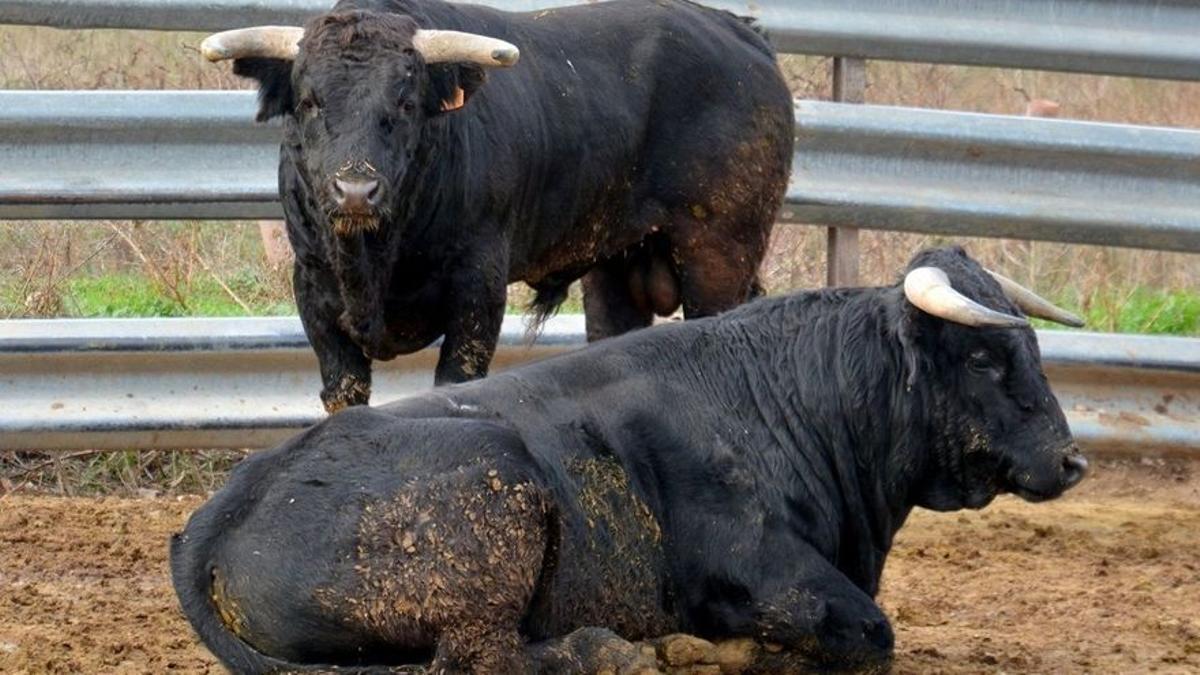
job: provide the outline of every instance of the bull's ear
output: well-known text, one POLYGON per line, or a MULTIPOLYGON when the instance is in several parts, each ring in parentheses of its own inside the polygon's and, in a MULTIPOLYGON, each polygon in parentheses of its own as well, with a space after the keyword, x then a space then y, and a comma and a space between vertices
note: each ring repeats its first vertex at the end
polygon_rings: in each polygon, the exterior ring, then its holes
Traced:
POLYGON ((486 79, 486 74, 483 68, 475 64, 455 63, 453 64, 434 64, 429 66, 429 89, 424 97, 427 115, 431 116, 458 110, 464 107, 476 91, 482 86, 486 79))
POLYGON ((928 366, 926 354, 928 354, 940 328, 937 320, 906 302, 900 302, 897 335, 901 348, 905 377, 906 388, 911 389, 917 382, 920 372, 928 366))
POLYGON ((235 59, 233 66, 233 72, 238 75, 256 80, 259 84, 259 110, 256 116, 257 121, 262 122, 277 116, 289 114, 293 111, 293 90, 291 77, 293 61, 282 59, 253 57, 235 59))

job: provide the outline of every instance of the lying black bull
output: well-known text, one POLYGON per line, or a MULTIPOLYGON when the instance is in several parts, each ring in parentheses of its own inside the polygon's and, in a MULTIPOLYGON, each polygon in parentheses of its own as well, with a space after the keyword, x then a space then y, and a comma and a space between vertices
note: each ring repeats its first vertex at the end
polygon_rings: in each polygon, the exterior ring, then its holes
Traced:
POLYGON ((186 614, 204 641, 223 662, 241 672, 327 665, 391 664, 434 657, 434 671, 515 672, 563 650, 521 645, 564 636, 583 626, 605 626, 630 640, 682 630, 710 637, 746 636, 783 645, 786 656, 840 666, 888 660, 893 646, 891 627, 873 599, 893 536, 913 506, 942 510, 982 507, 1002 491, 1036 501, 1055 497, 1081 480, 1086 467, 1041 369, 1036 337, 1018 311, 1076 324, 1078 320, 1007 280, 990 277, 958 248, 927 251, 915 258, 902 286, 825 290, 761 300, 712 319, 659 326, 491 377, 385 406, 342 412, 274 450, 249 457, 172 543, 173 580, 186 614))
POLYGON ((235 59, 234 71, 261 82, 261 119, 285 115, 279 188, 295 253, 295 293, 305 329, 320 361, 326 409, 368 402, 371 361, 416 351, 444 334, 435 382, 453 383, 485 375, 501 329, 507 282, 523 280, 538 290, 534 305, 543 317, 561 302, 570 283, 583 275, 589 338, 605 337, 650 324, 653 313, 671 314, 681 303, 688 318, 729 309, 748 298, 787 182, 791 153, 792 103, 768 43, 743 19, 678 0, 616 2, 522 14, 432 0, 345 0, 303 28, 254 28, 213 35, 202 46, 208 59, 235 59), (520 65, 485 76, 485 69, 515 65, 520 46, 520 65))

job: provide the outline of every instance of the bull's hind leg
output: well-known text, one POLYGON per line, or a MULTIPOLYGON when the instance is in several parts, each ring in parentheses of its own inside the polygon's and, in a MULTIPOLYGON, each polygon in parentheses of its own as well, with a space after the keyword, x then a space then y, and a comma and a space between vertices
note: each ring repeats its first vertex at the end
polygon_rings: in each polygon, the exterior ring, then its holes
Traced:
POLYGON ((734 307, 755 297, 760 291, 758 284, 758 269, 768 245, 770 225, 735 220, 734 214, 714 213, 704 206, 695 204, 688 213, 674 213, 670 228, 666 230, 671 242, 671 254, 679 280, 684 314, 689 319, 716 314, 734 307))
POLYGON ((547 501, 536 486, 495 461, 484 462, 412 482, 390 498, 367 504, 359 523, 353 573, 346 584, 329 590, 329 598, 343 616, 365 633, 397 650, 433 649, 430 673, 530 673, 531 664, 522 644, 519 627, 537 587, 548 542, 547 501))

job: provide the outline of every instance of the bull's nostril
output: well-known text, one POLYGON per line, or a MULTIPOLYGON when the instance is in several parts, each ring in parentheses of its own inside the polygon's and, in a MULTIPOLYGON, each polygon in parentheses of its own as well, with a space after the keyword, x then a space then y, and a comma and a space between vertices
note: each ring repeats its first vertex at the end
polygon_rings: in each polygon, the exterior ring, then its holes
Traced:
POLYGON ((346 180, 336 177, 333 182, 332 191, 335 201, 340 209, 345 212, 355 214, 365 214, 378 205, 381 194, 381 187, 378 180, 346 180))
POLYGON ((1066 481, 1069 485, 1073 485, 1077 483, 1086 475, 1088 468, 1088 460, 1076 451, 1065 456, 1063 460, 1063 468, 1066 481))

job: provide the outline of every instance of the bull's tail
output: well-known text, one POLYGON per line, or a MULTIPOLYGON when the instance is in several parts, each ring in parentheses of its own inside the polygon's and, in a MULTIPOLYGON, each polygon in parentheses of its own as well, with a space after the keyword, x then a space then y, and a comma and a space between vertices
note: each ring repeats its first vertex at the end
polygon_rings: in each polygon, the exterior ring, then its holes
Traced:
POLYGON ((173 585, 185 615, 205 646, 234 674, 259 674, 293 672, 327 672, 367 674, 391 672, 387 667, 334 667, 327 665, 291 663, 259 652, 232 632, 221 619, 213 602, 212 551, 216 530, 208 528, 193 528, 190 523, 185 532, 173 535, 170 544, 170 562, 173 585))
POLYGON ((547 280, 534 288, 535 296, 529 305, 530 318, 527 323, 526 338, 530 343, 537 338, 545 324, 558 310, 560 306, 568 297, 570 281, 564 283, 559 280, 547 280))
POLYGON ((172 535, 170 546, 170 562, 173 585, 185 615, 205 646, 227 667, 234 673, 258 674, 295 670, 304 672, 305 668, 262 654, 231 632, 218 615, 212 600, 211 536, 197 538, 186 531, 172 535))

